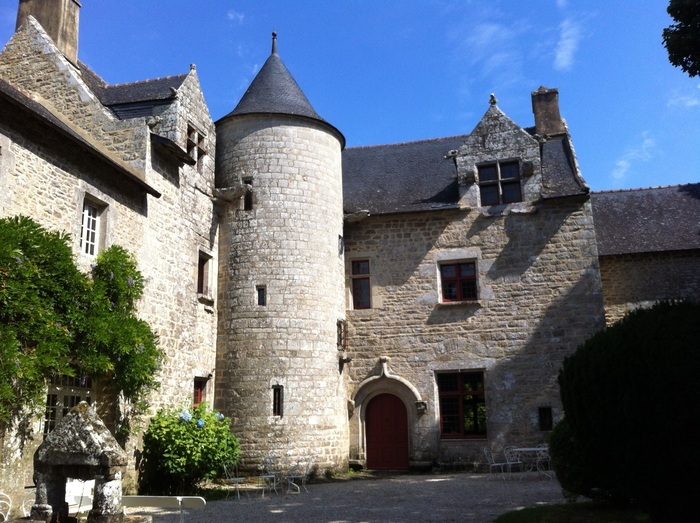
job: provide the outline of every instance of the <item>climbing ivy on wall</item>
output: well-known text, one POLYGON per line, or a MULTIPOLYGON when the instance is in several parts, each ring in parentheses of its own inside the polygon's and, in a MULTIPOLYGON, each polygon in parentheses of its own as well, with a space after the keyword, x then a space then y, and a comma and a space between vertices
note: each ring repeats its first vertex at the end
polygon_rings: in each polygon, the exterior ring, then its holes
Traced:
POLYGON ((109 379, 111 385, 130 405, 131 414, 137 416, 145 410, 147 396, 158 384, 155 379, 163 354, 149 325, 136 316, 136 304, 144 289, 143 278, 132 255, 122 247, 114 246, 102 252, 96 259, 90 274, 82 274, 74 262, 68 234, 48 231, 29 218, 19 216, 0 220, 0 428, 7 427, 24 415, 38 413, 44 406, 47 380, 57 374, 109 379))

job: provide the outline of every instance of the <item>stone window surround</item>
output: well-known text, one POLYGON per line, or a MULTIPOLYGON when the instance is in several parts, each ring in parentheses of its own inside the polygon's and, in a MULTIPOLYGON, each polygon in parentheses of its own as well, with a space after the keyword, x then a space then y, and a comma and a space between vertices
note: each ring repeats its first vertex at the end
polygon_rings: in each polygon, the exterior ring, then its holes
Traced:
POLYGON ((75 238, 77 239, 77 247, 81 257, 85 260, 93 260, 108 244, 107 238, 109 230, 109 215, 111 207, 110 204, 111 199, 99 191, 91 187, 82 190, 78 197, 79 205, 76 209, 77 213, 75 238), (83 226, 85 210, 88 205, 96 209, 97 213, 96 220, 95 241, 95 249, 93 253, 85 252, 84 247, 83 226))
POLYGON ((372 256, 362 253, 354 253, 352 257, 347 259, 347 264, 346 271, 348 283, 348 309, 355 311, 370 311, 377 306, 377 295, 372 274, 372 268, 374 265, 374 260, 372 256), (355 279, 367 279, 369 282, 369 307, 356 308, 354 302, 354 296, 353 283, 355 279), (369 270, 367 274, 353 274, 353 262, 367 261, 369 265, 369 270))
POLYGON ((481 268, 481 248, 473 248, 451 249, 442 251, 435 253, 434 267, 434 271, 436 286, 437 305, 446 307, 455 306, 474 305, 479 306, 483 305, 481 300, 483 287, 482 283, 481 268), (461 262, 470 262, 474 263, 476 271, 476 299, 457 301, 443 301, 442 282, 440 266, 446 264, 460 263, 461 262))
POLYGON ((199 302, 207 306, 213 305, 214 301, 212 283, 216 279, 215 270, 214 256, 211 250, 200 245, 197 250, 197 259, 196 286, 197 298, 199 302))
MULTIPOLYGON (((460 376, 468 374, 481 374, 481 378, 482 388, 480 393, 484 407, 486 404, 486 369, 482 368, 472 368, 468 369, 454 369, 436 370, 434 375, 435 381, 435 387, 437 391, 437 405, 438 419, 440 434, 440 438, 446 440, 453 440, 458 439, 462 440, 487 439, 487 430, 486 425, 483 432, 472 434, 446 435, 442 434, 442 413, 440 405, 444 393, 439 390, 438 375, 451 375, 455 374, 460 376)), ((454 396, 461 398, 463 394, 455 391, 454 396)), ((460 410, 461 417, 464 417, 464 413, 460 410)), ((485 413, 485 426, 487 423, 487 418, 485 413)), ((457 404, 462 405, 461 401, 457 404)))
POLYGON ((484 207, 495 205, 506 205, 523 201, 523 189, 522 185, 523 171, 523 167, 519 158, 504 158, 476 164, 476 180, 479 187, 480 205, 484 207), (504 201, 503 184, 512 183, 517 180, 520 194, 519 199, 507 202, 504 201), (498 203, 485 204, 481 202, 482 198, 482 187, 490 187, 494 186, 498 188, 498 203), (501 165, 517 164, 517 176, 503 179, 501 175, 501 165), (481 172, 484 167, 496 167, 496 179, 485 181, 481 179, 481 172))

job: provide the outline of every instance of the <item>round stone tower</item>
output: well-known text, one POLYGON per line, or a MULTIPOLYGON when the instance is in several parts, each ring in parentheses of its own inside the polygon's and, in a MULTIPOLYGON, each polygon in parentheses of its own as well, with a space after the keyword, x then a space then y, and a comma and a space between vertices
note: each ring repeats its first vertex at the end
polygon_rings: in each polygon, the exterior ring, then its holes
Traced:
POLYGON ((339 336, 345 316, 341 153, 345 137, 316 113, 276 52, 276 36, 273 32, 272 53, 234 110, 217 122, 216 180, 219 197, 224 201, 220 233, 219 296, 219 329, 216 372, 216 408, 234 419, 233 431, 240 439, 242 466, 253 469, 269 457, 283 469, 309 458, 322 469, 347 467, 349 442, 345 383, 339 358, 339 336))

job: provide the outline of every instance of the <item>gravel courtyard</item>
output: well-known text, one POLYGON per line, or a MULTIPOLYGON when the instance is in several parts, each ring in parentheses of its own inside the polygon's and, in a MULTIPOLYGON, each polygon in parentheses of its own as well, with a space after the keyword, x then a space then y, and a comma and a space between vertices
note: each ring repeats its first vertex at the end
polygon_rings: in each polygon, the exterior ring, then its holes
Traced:
MULTIPOLYGON (((458 473, 454 474, 396 475, 373 479, 352 479, 307 485, 309 493, 293 494, 267 494, 262 499, 260 491, 242 493, 240 501, 233 491, 228 499, 209 502, 205 508, 186 511, 185 519, 187 523, 250 522, 264 521, 274 523, 291 522, 322 523, 453 522, 487 523, 503 513, 520 508, 540 504, 565 502, 558 483, 543 476, 502 479, 484 474, 458 473)), ((128 509, 128 514, 151 514, 155 523, 179 522, 179 513, 173 510, 145 509, 128 509)))

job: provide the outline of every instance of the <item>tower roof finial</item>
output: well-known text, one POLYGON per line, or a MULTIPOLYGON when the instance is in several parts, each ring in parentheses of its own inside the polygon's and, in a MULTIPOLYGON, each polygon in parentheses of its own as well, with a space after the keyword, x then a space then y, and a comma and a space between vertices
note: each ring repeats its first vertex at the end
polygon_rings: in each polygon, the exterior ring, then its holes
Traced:
POLYGON ((273 30, 272 35, 272 54, 276 55, 277 53, 277 35, 276 31, 273 30))
POLYGON ((495 106, 497 103, 497 99, 495 95, 496 94, 491 93, 490 95, 490 99, 489 101, 490 105, 495 106))

